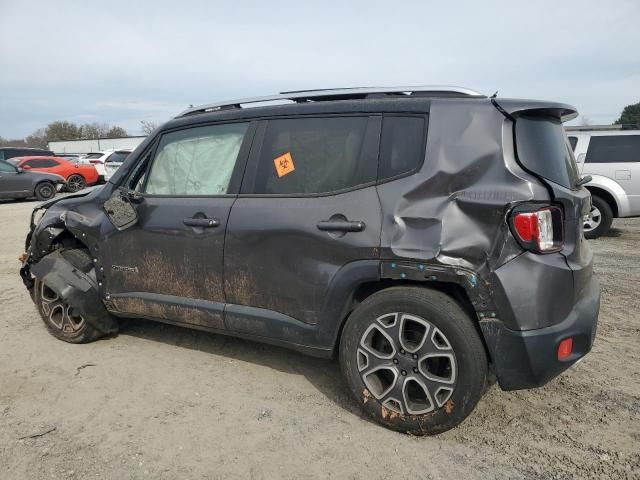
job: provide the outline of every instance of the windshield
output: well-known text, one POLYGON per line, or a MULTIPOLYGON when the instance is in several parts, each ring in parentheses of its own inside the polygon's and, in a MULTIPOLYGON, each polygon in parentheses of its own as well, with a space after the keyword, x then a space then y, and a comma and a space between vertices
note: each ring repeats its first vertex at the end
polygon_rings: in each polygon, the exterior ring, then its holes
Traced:
POLYGON ((14 157, 7 160, 6 161, 11 164, 15 166, 19 165, 17 164, 23 159, 20 157, 14 157))
POLYGON ((573 152, 560 120, 554 117, 546 116, 522 116, 517 119, 515 124, 517 156, 524 167, 546 179, 567 188, 574 188, 579 178, 573 152))

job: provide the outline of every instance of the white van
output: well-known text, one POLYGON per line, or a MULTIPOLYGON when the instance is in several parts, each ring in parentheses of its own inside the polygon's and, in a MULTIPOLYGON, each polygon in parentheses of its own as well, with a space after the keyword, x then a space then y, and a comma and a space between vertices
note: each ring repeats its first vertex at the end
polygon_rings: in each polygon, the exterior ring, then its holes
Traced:
POLYGON ((593 179, 584 186, 592 193, 592 208, 584 223, 585 238, 597 238, 608 231, 614 218, 640 216, 640 129, 626 130, 617 125, 606 127, 567 127, 567 132, 581 175, 590 175, 593 179))

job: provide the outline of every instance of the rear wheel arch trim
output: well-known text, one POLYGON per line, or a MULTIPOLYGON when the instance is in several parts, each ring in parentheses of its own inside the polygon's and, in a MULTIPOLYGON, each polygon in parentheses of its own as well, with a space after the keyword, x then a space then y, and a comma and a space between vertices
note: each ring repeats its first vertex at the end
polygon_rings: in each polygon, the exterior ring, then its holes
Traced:
POLYGON ((599 186, 592 186, 590 185, 585 187, 591 192, 592 196, 598 196, 603 200, 608 203, 612 210, 615 218, 618 218, 619 214, 619 207, 617 198, 611 192, 606 189, 599 186))
MULTIPOLYGON (((485 313, 477 313, 481 310, 496 310, 492 303, 482 292, 483 288, 478 289, 480 282, 477 274, 454 267, 437 265, 441 275, 446 270, 446 279, 441 280, 429 278, 415 279, 402 276, 400 269, 396 270, 398 265, 413 267, 423 276, 427 271, 427 267, 421 270, 419 265, 426 265, 419 262, 391 261, 379 261, 381 274, 377 280, 359 282, 349 292, 345 293, 344 304, 338 325, 334 329, 335 331, 331 345, 332 350, 336 355, 343 329, 349 317, 359 304, 371 296, 381 291, 396 287, 417 287, 435 290, 445 294, 476 322, 480 334, 479 321, 484 317, 485 313), (395 264, 394 270, 397 275, 391 276, 385 272, 385 265, 395 264), (357 299, 359 291, 365 294, 361 298, 357 299), (470 294, 469 288, 479 290, 470 294), (474 287, 469 283, 475 283, 474 287)), ((487 317, 492 316, 488 312, 487 317)))

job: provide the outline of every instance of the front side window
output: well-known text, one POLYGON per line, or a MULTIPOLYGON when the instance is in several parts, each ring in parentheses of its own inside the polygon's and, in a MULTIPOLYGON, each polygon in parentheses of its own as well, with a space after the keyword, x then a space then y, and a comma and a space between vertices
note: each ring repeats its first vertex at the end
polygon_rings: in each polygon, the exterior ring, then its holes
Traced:
POLYGON ((568 138, 572 149, 575 153, 575 149, 577 144, 578 138, 573 136, 569 136, 568 138))
POLYGON ((43 159, 32 159, 26 161, 23 166, 28 166, 32 168, 48 168, 57 166, 58 164, 57 162, 53 160, 43 159))
POLYGON ((617 135, 613 136, 592 136, 589 143, 585 161, 589 163, 617 163, 640 162, 640 135, 617 135))
POLYGON ((219 195, 227 193, 229 184, 243 140, 249 124, 245 123, 217 125, 191 128, 166 134, 161 138, 149 173, 145 189, 146 193, 156 195, 219 195))
POLYGON ((367 135, 368 117, 328 117, 316 118, 279 119, 269 121, 261 148, 253 193, 260 194, 313 194, 333 192, 361 185, 375 180, 376 164, 365 146, 367 135))
POLYGON ((15 167, 4 161, 0 161, 0 172, 15 173, 16 173, 16 171, 15 167))

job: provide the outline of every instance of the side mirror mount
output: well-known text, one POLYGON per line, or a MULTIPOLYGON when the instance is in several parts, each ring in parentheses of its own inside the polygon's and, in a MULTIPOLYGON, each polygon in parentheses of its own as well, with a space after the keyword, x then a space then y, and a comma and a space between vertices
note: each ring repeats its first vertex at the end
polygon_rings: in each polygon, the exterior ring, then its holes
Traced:
POLYGON ((24 173, 24 169, 21 167, 17 167, 16 169, 18 174, 24 173))
MULTIPOLYGON (((117 189, 107 201, 103 205, 104 210, 112 224, 119 230, 124 230, 136 224, 138 219, 136 210, 132 204, 133 203, 131 196, 132 192, 125 190, 117 189)), ((143 197, 136 192, 135 203, 142 203, 143 197)))

